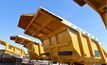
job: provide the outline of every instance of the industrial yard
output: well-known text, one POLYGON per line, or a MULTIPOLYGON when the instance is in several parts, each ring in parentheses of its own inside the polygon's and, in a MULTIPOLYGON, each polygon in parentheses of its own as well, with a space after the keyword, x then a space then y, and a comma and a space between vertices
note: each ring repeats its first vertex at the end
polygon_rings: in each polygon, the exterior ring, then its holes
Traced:
MULTIPOLYGON (((94 35, 84 30, 66 19, 65 19, 61 16, 56 14, 52 11, 47 8, 44 7, 39 7, 36 12, 31 12, 31 13, 24 11, 20 14, 18 20, 17 19, 18 24, 14 22, 15 25, 12 24, 14 23, 6 24, 4 25, 10 25, 0 28, 0 29, 4 30, 8 30, 9 31, 1 34, 8 34, 6 38, 3 39, 1 35, 0 44, 0 65, 107 65, 107 47, 106 45, 107 35, 106 36, 105 34, 107 34, 107 6, 106 0, 92 0, 94 1, 88 0, 72 0, 73 5, 75 9, 77 7, 83 9, 85 8, 83 7, 85 4, 89 7, 92 8, 93 11, 98 14, 101 19, 99 23, 101 23, 103 24, 104 28, 99 28, 101 27, 100 24, 99 25, 96 25, 97 23, 94 23, 96 26, 94 26, 95 28, 91 27, 90 24, 86 23, 89 26, 85 26, 85 28, 89 29, 89 31, 93 29, 93 33, 95 29, 96 28, 97 30, 97 26, 99 26, 96 35, 98 35, 97 37, 94 35), (100 33, 101 32, 105 32, 104 36, 102 35, 99 35, 100 33), (12 29, 5 29, 7 26, 7 28, 11 27, 12 25, 12 29), (101 39, 104 43, 100 42, 101 39), (7 33, 11 31, 13 31, 11 33, 7 33), (98 37, 100 38, 100 40, 97 38, 98 37), (101 30, 103 29, 103 31, 99 31, 101 30), (15 29, 15 30, 13 29, 14 27, 15 29), (13 33, 14 30, 15 33, 13 33), (105 43, 104 41, 105 39, 105 43)), ((83 22, 77 22, 82 28, 82 24, 84 24, 84 20, 83 22)), ((90 23, 94 24, 92 23, 96 20, 92 19, 88 19, 87 17, 88 21, 94 20, 90 23)), ((68 12, 66 12, 62 14, 66 14, 68 12)), ((86 14, 87 16, 91 14, 86 14)), ((65 6, 62 3, 63 7, 65 6)), ((77 12, 82 14, 81 12, 77 12)), ((76 19, 75 17, 74 15, 74 19, 76 19)), ((61 14, 60 10, 59 13, 61 14)), ((56 5, 54 4, 53 4, 51 5, 56 5)), ((71 6, 70 6, 71 8, 73 7, 71 6)), ((32 10, 32 8, 29 9, 32 10)), ((20 11, 22 11, 21 8, 20 11)), ((12 18, 11 15, 10 18, 12 18)))

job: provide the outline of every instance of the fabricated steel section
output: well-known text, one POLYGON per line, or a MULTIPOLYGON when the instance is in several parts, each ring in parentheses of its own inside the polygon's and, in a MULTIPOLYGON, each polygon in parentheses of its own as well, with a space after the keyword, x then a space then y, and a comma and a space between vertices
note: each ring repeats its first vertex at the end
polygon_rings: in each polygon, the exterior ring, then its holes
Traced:
POLYGON ((43 46, 41 44, 37 43, 32 40, 19 35, 15 36, 11 36, 10 39, 16 42, 17 43, 18 43, 24 46, 24 47, 28 49, 28 53, 31 60, 44 60, 48 58, 46 56, 42 56, 40 55, 44 53, 44 51, 43 46))
POLYGON ((13 46, 6 42, 2 40, 0 40, 0 44, 1 44, 5 46, 5 50, 4 48, 5 52, 5 53, 9 54, 15 57, 22 58, 24 57, 22 56, 26 56, 25 50, 24 52, 22 49, 21 49, 15 46, 13 46))
POLYGON ((107 29, 107 0, 74 0, 75 2, 81 6, 85 5, 87 3, 89 5, 95 10, 99 13, 102 18, 103 21, 107 29))
MULTIPOLYGON (((32 20, 29 20, 31 21, 27 23, 25 19, 24 21, 23 18, 26 17, 22 15, 20 19, 19 24, 18 26, 24 29, 25 30, 25 34, 32 36, 36 38, 38 38, 42 41, 45 52, 46 53, 48 53, 53 61, 64 62, 73 62, 73 63, 75 62, 85 64, 98 64, 96 63, 102 64, 106 64, 107 62, 107 56, 106 56, 104 51, 97 40, 92 38, 91 37, 89 34, 81 32, 79 28, 76 27, 67 21, 55 15, 48 11, 43 8, 40 8, 37 13, 32 15, 32 20), (20 23, 25 23, 25 22, 28 24, 22 24, 20 23)), ((28 17, 27 14, 26 16, 28 17)))
POLYGON ((44 10, 44 9, 40 9, 39 11, 41 12, 32 15, 33 18, 29 22, 27 22, 28 20, 27 19, 29 19, 31 16, 29 16, 25 14, 21 16, 18 26, 24 29, 26 29, 25 34, 32 35, 33 37, 36 37, 40 39, 43 39, 46 38, 49 33, 52 33, 54 29, 55 30, 57 27, 61 27, 61 25, 59 23, 58 26, 56 27, 56 26, 51 26, 51 25, 56 25, 55 23, 57 22, 53 22, 52 23, 50 21, 53 21, 57 19, 57 21, 61 21, 61 19, 56 17, 52 18, 52 17, 50 18, 50 14, 48 15, 46 14, 47 11, 44 10), (51 27, 43 28, 48 25, 47 24, 51 24, 50 26, 51 26, 51 27), (54 27, 52 29, 48 29, 52 27, 54 27), (40 23, 35 21, 40 21, 40 23), (27 19, 24 18, 29 17, 27 19), (38 18, 37 20, 35 18, 38 18), (23 23, 25 23, 24 25, 23 23), (43 27, 42 27, 43 24, 43 27), (36 29, 36 32, 35 32, 36 29), (54 19, 54 18, 56 18, 54 19), (44 23, 46 23, 44 24, 44 23), (30 24, 28 25, 28 24, 30 24), (41 30, 41 29, 43 29, 41 30), (44 30, 42 31, 42 30, 44 30), (30 31, 28 32, 28 31, 30 31), (43 15, 42 14, 43 14, 43 15), (42 16, 41 15, 42 15, 42 16), (41 18, 42 18, 42 19, 41 18), (35 19, 35 20, 34 19, 35 19), (37 32, 38 31, 38 32, 37 32))

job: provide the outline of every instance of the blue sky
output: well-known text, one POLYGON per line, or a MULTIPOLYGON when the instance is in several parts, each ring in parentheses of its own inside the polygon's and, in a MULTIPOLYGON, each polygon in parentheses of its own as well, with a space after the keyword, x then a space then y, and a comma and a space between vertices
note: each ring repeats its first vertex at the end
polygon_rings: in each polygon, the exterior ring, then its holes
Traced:
MULTIPOLYGON (((104 47, 105 48, 107 49, 107 31, 98 13, 97 13, 91 8, 87 5, 86 5, 82 7, 78 6, 75 2, 72 1, 74 0, 1 0, 0 3, 0 40, 4 40, 9 43, 13 45, 17 46, 21 48, 23 48, 22 46, 15 43, 8 38, 12 35, 16 35, 18 34, 31 38, 33 37, 28 36, 24 34, 23 35, 24 30, 20 28, 17 27, 19 20, 21 14, 28 13, 35 13, 38 9, 38 8, 42 6, 43 7, 57 15, 67 20, 84 30, 85 30, 94 35, 98 38, 104 47)), ((0 46, 1 49, 3 47, 1 46, 0 46)), ((35 40, 37 39, 32 38, 35 40)))

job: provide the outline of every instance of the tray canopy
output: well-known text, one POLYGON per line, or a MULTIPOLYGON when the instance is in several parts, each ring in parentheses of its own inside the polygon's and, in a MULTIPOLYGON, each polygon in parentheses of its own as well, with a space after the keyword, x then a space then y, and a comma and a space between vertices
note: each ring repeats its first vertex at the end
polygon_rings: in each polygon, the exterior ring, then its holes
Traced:
POLYGON ((46 38, 50 35, 54 34, 55 31, 62 28, 62 27, 76 29, 74 30, 80 31, 85 35, 89 36, 93 39, 98 41, 97 38, 85 31, 81 29, 75 25, 60 17, 56 15, 51 12, 46 10, 47 9, 41 8, 36 12, 38 13, 30 14, 25 14, 21 15, 18 26, 19 27, 25 30, 25 32, 24 33, 33 37, 38 38, 41 40, 45 39, 46 38))

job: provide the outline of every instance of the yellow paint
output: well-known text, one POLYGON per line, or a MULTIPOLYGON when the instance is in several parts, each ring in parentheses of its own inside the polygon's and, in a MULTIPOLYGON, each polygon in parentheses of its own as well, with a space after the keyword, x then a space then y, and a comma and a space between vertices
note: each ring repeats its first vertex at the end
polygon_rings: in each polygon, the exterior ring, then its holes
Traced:
POLYGON ((107 5, 106 0, 73 0, 77 3, 81 6, 82 6, 86 3, 90 6, 96 11, 99 13, 107 29, 107 5))
POLYGON ((4 45, 5 47, 5 49, 3 49, 7 52, 6 53, 8 52, 8 54, 15 54, 19 56, 20 57, 26 56, 26 53, 21 49, 15 46, 13 46, 8 43, 4 41, 0 40, 0 44, 4 45))
POLYGON ((99 42, 95 40, 97 39, 92 39, 92 38, 89 34, 85 33, 82 32, 80 28, 77 27, 69 22, 65 20, 60 17, 56 16, 50 12, 44 9, 45 8, 40 8, 37 13, 33 15, 33 19, 29 21, 31 23, 21 24, 22 23, 23 23, 27 21, 28 20, 23 20, 23 21, 21 20, 25 17, 24 16, 20 18, 19 25, 19 27, 24 28, 25 32, 25 34, 29 35, 35 38, 39 38, 42 42, 43 43, 44 51, 47 53, 49 53, 50 57, 53 61, 64 62, 76 62, 86 64, 97 64, 95 63, 102 64, 106 64, 107 62, 103 60, 107 59, 106 58, 106 53, 101 49, 103 48, 96 44, 99 44, 99 42), (72 54, 68 55, 60 55, 60 52, 72 52, 72 54), (27 25, 26 26, 26 27, 23 26, 27 25), (91 53, 92 52, 94 53, 91 53))
POLYGON ((36 60, 39 59, 46 59, 46 57, 42 57, 41 54, 44 53, 43 45, 42 47, 41 44, 35 42, 30 39, 20 36, 16 35, 18 36, 12 36, 9 38, 17 43, 21 44, 22 45, 28 49, 28 52, 30 59, 36 60))

